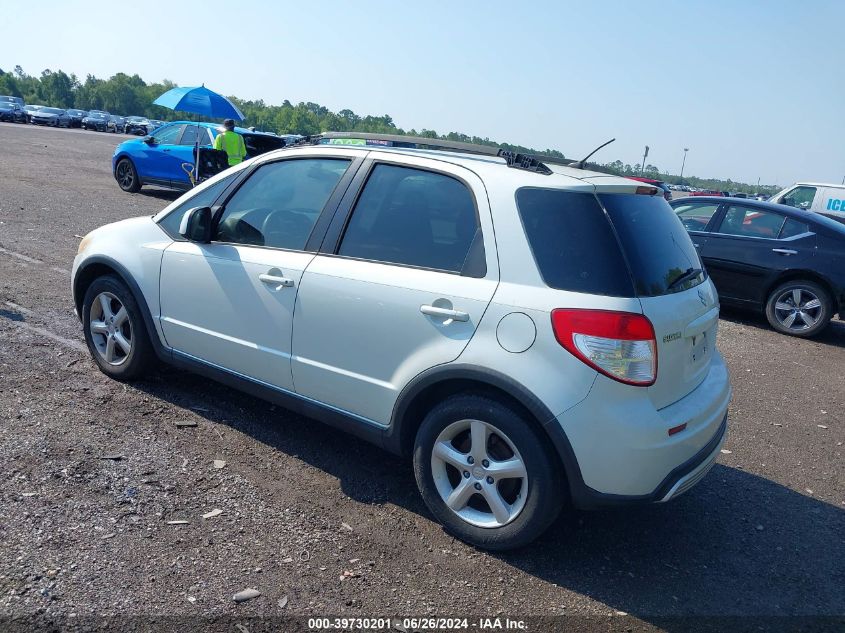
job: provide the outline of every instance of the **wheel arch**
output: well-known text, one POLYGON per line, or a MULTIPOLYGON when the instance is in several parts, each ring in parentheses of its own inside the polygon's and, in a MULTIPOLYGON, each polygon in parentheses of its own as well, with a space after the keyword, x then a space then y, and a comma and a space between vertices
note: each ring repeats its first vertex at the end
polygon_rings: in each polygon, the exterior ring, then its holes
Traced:
POLYGON ((397 400, 389 426, 384 435, 385 448, 397 454, 407 457, 411 455, 417 432, 427 412, 435 404, 452 395, 470 392, 486 396, 515 408, 525 415, 542 435, 550 440, 572 497, 580 497, 584 485, 579 465, 567 436, 548 407, 527 388, 512 378, 496 371, 479 367, 451 364, 433 368, 419 375, 404 388, 397 400))
POLYGON ((117 276, 128 288, 141 310, 146 330, 158 357, 167 362, 170 357, 169 351, 162 344, 154 324, 150 310, 145 297, 137 283, 127 269, 112 258, 100 255, 89 257, 78 269, 74 277, 72 289, 75 308, 78 316, 82 320, 82 302, 89 287, 97 278, 107 275, 117 276))
POLYGON ((802 280, 809 281, 819 284, 827 293, 832 303, 832 308, 833 314, 838 313, 841 307, 840 299, 835 290, 833 285, 822 275, 814 271, 803 269, 785 271, 773 279, 765 290, 763 301, 764 310, 768 302, 771 294, 778 286, 790 281, 802 280))

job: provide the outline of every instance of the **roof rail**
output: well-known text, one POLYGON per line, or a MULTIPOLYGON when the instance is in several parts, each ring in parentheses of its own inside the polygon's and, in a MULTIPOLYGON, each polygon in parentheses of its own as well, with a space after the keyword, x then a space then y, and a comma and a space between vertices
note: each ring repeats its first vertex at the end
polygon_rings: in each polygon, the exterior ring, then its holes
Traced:
POLYGON ((441 150, 504 158, 508 167, 527 170, 546 175, 553 173, 544 162, 552 162, 556 164, 567 164, 572 161, 563 162, 559 159, 515 152, 491 146, 438 139, 434 138, 372 133, 344 132, 328 132, 306 137, 296 144, 320 144, 323 140, 342 139, 360 139, 366 142, 371 140, 370 146, 383 146, 441 150))

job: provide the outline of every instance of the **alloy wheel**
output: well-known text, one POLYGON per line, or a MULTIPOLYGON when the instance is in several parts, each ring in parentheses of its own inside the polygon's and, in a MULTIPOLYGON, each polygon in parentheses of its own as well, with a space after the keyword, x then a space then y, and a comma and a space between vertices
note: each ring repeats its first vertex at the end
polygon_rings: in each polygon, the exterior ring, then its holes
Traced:
POLYGON ((117 178, 120 185, 124 190, 131 188, 134 182, 134 174, 130 163, 126 160, 122 160, 117 167, 117 178))
POLYGON ((508 524, 516 518, 524 508, 528 492, 528 478, 525 463, 512 441, 502 432, 490 424, 476 419, 466 419, 449 424, 438 436, 432 449, 431 466, 434 484, 445 505, 463 520, 472 525, 485 528, 496 528, 508 524))
POLYGON ((792 331, 797 332, 808 330, 816 324, 821 315, 823 309, 822 302, 814 293, 804 288, 793 288, 785 290, 777 299, 774 308, 775 317, 782 326, 792 331))
POLYGON ((109 292, 103 292, 96 296, 90 308, 89 326, 91 337, 97 352, 106 363, 115 366, 121 365, 128 359, 132 349, 133 338, 131 322, 126 308, 116 296, 109 292))

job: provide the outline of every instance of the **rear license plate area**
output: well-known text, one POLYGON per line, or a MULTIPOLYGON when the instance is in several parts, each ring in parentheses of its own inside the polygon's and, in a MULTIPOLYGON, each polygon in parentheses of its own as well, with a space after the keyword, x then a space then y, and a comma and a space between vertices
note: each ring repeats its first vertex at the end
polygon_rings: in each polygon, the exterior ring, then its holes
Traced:
POLYGON ((701 333, 691 338, 691 363, 693 366, 697 366, 705 360, 710 350, 710 345, 706 333, 701 333))

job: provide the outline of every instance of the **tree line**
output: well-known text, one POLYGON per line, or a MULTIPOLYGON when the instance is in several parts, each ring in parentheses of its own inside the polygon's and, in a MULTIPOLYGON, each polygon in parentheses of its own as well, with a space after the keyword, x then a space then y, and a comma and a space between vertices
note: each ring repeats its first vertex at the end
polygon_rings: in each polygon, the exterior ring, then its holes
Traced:
MULTIPOLYGON (((88 74, 84 80, 73 74, 45 69, 39 77, 28 75, 17 65, 11 72, 0 71, 0 95, 20 96, 27 103, 85 110, 97 109, 123 115, 137 115, 166 121, 187 119, 192 117, 152 104, 156 98, 177 85, 168 80, 148 84, 137 74, 118 73, 106 80, 88 74)), ((541 150, 456 132, 441 134, 427 128, 405 130, 397 126, 390 115, 359 115, 347 108, 334 113, 327 108, 312 102, 293 104, 286 99, 281 105, 266 104, 263 100, 246 100, 230 97, 246 117, 242 125, 279 134, 293 134, 312 135, 327 131, 360 132, 407 135, 485 145, 516 152, 543 155, 561 159, 566 158, 562 152, 549 148, 541 150)), ((642 169, 617 160, 609 163, 588 163, 588 168, 624 176, 645 176, 673 183, 718 190, 757 192, 756 186, 733 181, 685 176, 682 184, 679 178, 648 164, 642 169)), ((779 187, 773 185, 759 188, 764 192, 774 193, 779 187)))

